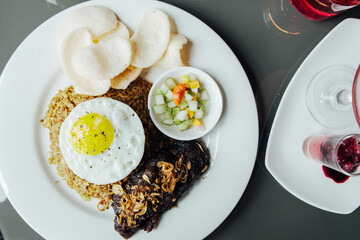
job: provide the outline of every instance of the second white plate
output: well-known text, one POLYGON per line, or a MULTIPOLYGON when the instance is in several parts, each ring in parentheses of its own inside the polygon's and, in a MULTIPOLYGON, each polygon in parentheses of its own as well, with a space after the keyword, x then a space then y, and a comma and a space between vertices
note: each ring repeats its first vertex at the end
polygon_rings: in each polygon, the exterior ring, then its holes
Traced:
MULTIPOLYGON (((269 138, 265 160, 266 167, 276 180, 286 189, 295 196, 304 201, 312 205, 321 209, 336 213, 347 214, 355 210, 360 204, 360 177, 349 178, 345 183, 336 183, 331 179, 326 177, 322 170, 322 166, 316 162, 306 158, 302 152, 302 144, 306 137, 314 133, 321 132, 329 132, 330 130, 325 128, 320 125, 313 119, 306 106, 305 93, 307 86, 314 75, 322 69, 328 66, 335 65, 347 65, 356 69, 360 61, 360 46, 357 44, 360 40, 360 20, 354 19, 346 19, 333 29, 313 50, 301 65, 293 77, 286 90, 276 113, 269 138)), ((346 129, 339 129, 335 131, 343 133, 359 133, 360 129, 355 125, 346 129)))

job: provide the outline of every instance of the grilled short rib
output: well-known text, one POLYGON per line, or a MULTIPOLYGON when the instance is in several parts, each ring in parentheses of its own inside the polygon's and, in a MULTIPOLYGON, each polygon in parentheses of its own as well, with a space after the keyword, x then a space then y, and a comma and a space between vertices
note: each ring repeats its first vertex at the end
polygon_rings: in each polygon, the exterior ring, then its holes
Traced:
POLYGON ((162 213, 172 208, 180 197, 197 181, 207 169, 209 165, 210 156, 207 149, 198 141, 193 141, 176 141, 167 149, 161 149, 152 157, 147 160, 147 162, 132 172, 122 185, 122 194, 113 195, 113 201, 112 206, 116 215, 114 222, 116 231, 124 238, 129 238, 137 231, 141 229, 150 232, 156 225, 162 213))

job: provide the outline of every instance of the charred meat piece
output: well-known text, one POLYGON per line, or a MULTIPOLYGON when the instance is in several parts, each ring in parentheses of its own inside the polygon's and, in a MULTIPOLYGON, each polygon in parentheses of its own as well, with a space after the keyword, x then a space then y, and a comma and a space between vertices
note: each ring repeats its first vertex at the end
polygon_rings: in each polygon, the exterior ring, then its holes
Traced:
POLYGON ((137 231, 141 229, 150 232, 156 225, 162 213, 172 208, 176 203, 179 197, 191 187, 198 178, 205 172, 209 165, 209 154, 206 148, 201 145, 199 141, 176 141, 167 149, 160 149, 155 156, 151 158, 143 165, 130 174, 128 178, 122 185, 122 194, 118 195, 113 195, 113 201, 112 206, 116 215, 114 222, 116 231, 125 238, 129 238, 137 231))

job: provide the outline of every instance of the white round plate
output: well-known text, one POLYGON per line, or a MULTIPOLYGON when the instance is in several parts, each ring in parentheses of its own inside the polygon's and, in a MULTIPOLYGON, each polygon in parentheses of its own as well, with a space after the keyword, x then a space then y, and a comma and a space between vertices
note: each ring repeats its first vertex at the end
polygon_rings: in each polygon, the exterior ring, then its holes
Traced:
POLYGON ((122 21, 134 30, 144 11, 151 8, 158 8, 169 14, 176 24, 178 33, 185 35, 192 43, 190 65, 204 70, 215 79, 220 87, 224 100, 223 114, 217 125, 203 140, 210 150, 212 163, 208 172, 178 203, 178 207, 170 210, 164 214, 157 228, 150 233, 139 231, 130 239, 171 239, 202 239, 212 232, 228 215, 235 206, 246 188, 254 166, 258 143, 258 119, 256 106, 252 90, 245 72, 234 54, 222 39, 204 23, 181 9, 158 1, 140 0, 100 0, 79 4, 52 17, 30 34, 14 53, 5 68, 0 80, 0 110, 2 114, 0 120, 0 181, 5 192, 14 207, 30 226, 46 239, 122 239, 113 227, 114 214, 112 208, 100 214, 96 207, 96 201, 85 202, 59 178, 54 166, 48 164, 49 139, 48 131, 41 126, 40 120, 44 115, 50 100, 59 89, 64 89, 69 83, 62 71, 56 46, 55 35, 64 17, 73 10, 88 5, 103 5, 115 12, 122 21))

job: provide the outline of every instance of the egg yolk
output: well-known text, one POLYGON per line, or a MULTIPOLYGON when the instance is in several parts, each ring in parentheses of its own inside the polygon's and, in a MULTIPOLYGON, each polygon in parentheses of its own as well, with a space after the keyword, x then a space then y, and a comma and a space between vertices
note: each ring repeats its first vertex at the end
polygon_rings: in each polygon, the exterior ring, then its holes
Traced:
POLYGON ((70 142, 74 148, 76 152, 83 154, 96 155, 103 152, 110 147, 114 137, 114 129, 110 121, 106 118, 96 113, 91 113, 82 117, 75 122, 70 132, 70 142))

